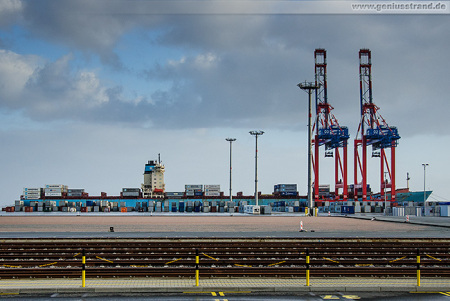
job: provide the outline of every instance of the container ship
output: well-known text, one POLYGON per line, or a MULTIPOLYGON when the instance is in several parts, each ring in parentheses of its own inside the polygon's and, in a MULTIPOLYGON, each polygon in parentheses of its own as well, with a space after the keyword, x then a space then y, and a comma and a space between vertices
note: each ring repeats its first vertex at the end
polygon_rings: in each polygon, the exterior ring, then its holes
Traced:
MULTIPOLYGON (((123 188, 118 196, 110 196, 103 192, 98 196, 91 196, 83 189, 70 188, 66 185, 56 184, 47 184, 43 188, 29 187, 23 188, 23 193, 13 206, 6 207, 1 210, 8 212, 76 212, 86 213, 91 212, 169 212, 203 213, 216 212, 221 213, 250 212, 252 206, 256 207, 254 195, 246 196, 241 192, 232 197, 224 195, 219 185, 187 184, 182 192, 166 192, 164 179, 165 167, 159 158, 156 160, 148 161, 144 169, 144 182, 139 188, 123 188)), ((318 212, 331 213, 379 213, 383 212, 385 205, 392 213, 395 207, 420 207, 426 206, 424 202, 430 195, 432 191, 412 192, 407 189, 401 189, 397 190, 395 203, 390 201, 390 195, 386 193, 386 200, 380 199, 379 195, 375 194, 371 195, 368 201, 362 202, 358 195, 353 194, 349 186, 349 200, 343 201, 330 190, 330 185, 323 185, 318 188, 320 201, 315 204, 318 212)), ((300 196, 297 189, 297 184, 275 184, 273 194, 258 194, 258 214, 271 214, 277 212, 304 213, 307 206, 307 196, 300 196)))

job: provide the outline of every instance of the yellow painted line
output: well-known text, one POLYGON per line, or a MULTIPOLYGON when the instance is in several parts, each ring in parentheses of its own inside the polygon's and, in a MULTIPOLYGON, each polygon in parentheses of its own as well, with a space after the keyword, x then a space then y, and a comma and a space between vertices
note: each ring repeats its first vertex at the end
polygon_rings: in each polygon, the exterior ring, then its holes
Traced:
POLYGON ((442 292, 432 291, 422 291, 424 292, 420 291, 416 292, 417 291, 412 291, 408 293, 415 294, 413 293, 422 294, 435 294, 440 293, 442 292))
POLYGON ((0 295, 19 295, 19 293, 0 293, 0 295))
POLYGON ((253 267, 250 265, 246 265, 234 264, 235 266, 244 267, 253 267))
POLYGON ((450 296, 450 293, 448 292, 440 292, 438 293, 442 294, 446 296, 450 296))
POLYGON ((212 296, 217 296, 217 293, 215 292, 211 292, 212 296))
POLYGON ((280 261, 282 262, 272 263, 274 264, 270 264, 267 266, 272 266, 284 263, 285 262, 287 261, 280 261))
POLYGON ((405 256, 403 257, 389 261, 389 263, 390 263, 401 260, 406 258, 408 256, 405 256))
POLYGON ((98 256, 96 256, 96 258, 110 263, 112 263, 114 262, 100 257, 98 256))
POLYGON ((170 261, 164 264, 167 265, 177 261, 181 260, 183 258, 180 258, 172 261, 170 261))
POLYGON ((363 266, 361 267, 367 266, 371 266, 374 264, 355 264, 355 266, 363 266))
POLYGON ((204 253, 201 254, 203 255, 214 260, 219 261, 219 259, 217 259, 204 253))
POLYGON ((39 265, 39 267, 43 267, 57 264, 59 262, 55 262, 46 264, 43 265, 39 265))
POLYGON ((222 292, 219 292, 220 297, 221 296, 225 296, 226 295, 222 292))
POLYGON ((22 266, 18 266, 8 265, 3 265, 1 266, 12 268, 22 268, 22 266))
POLYGON ((321 257, 324 259, 335 263, 339 263, 339 261, 336 261, 325 257, 321 257))
POLYGON ((214 292, 183 292, 183 294, 211 294, 214 292))
POLYGON ((76 257, 82 253, 80 252, 76 254, 72 257, 76 257))
POLYGON ((443 260, 439 259, 427 254, 424 254, 427 256, 435 260, 441 261, 443 260))

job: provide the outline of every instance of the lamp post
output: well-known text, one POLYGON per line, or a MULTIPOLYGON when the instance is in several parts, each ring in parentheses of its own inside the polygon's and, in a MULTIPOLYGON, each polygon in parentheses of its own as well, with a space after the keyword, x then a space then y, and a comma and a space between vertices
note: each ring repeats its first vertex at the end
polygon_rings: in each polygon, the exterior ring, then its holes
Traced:
POLYGON ((422 164, 424 168, 424 205, 425 207, 426 197, 426 166, 430 165, 428 163, 424 163, 422 164))
POLYGON ((230 142, 230 174, 229 187, 230 199, 230 203, 232 200, 232 142, 237 140, 234 138, 226 138, 226 141, 230 142))
POLYGON ((256 143, 255 154, 255 203, 257 207, 259 205, 258 200, 258 178, 257 174, 258 158, 258 136, 263 135, 264 133, 264 131, 250 131, 249 133, 254 136, 255 136, 256 143))
POLYGON ((311 105, 312 99, 311 101, 312 90, 316 90, 320 88, 320 84, 318 85, 312 82, 305 82, 296 85, 301 89, 307 92, 309 96, 308 107, 308 206, 310 211, 310 215, 313 208, 312 191, 312 160, 313 162, 312 153, 312 137, 311 120, 312 116, 311 109, 311 105))
MULTIPOLYGON (((387 197, 386 188, 387 180, 386 176, 388 172, 386 170, 384 173, 384 206, 385 210, 384 215, 387 215, 387 197)), ((392 192, 391 194, 391 201, 392 199, 392 192)))

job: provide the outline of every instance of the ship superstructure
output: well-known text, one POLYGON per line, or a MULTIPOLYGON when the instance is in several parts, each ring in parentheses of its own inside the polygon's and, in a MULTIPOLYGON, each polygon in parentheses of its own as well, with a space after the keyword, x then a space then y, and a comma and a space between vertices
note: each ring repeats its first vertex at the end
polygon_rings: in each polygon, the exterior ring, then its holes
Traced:
POLYGON ((160 155, 158 155, 158 161, 154 160, 149 161, 145 164, 144 175, 144 183, 141 184, 142 193, 144 198, 164 198, 165 188, 164 177, 165 169, 164 165, 161 164, 160 155))

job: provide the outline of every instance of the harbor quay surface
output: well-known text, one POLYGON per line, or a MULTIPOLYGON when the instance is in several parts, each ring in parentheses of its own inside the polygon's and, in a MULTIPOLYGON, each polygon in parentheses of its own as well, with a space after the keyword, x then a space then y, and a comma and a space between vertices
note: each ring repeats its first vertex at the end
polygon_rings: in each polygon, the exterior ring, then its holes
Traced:
MULTIPOLYGON (((434 217, 411 217, 408 222, 402 217, 387 217, 378 215, 354 216, 331 216, 309 217, 296 215, 250 216, 164 216, 149 216, 26 216, 4 215, 0 217, 0 239, 15 238, 61 237, 65 238, 154 237, 243 237, 333 237, 337 238, 368 237, 388 237, 446 238, 450 238, 450 219, 434 217), (299 222, 302 221, 306 231, 299 232, 299 222), (115 232, 109 232, 110 227, 114 227, 115 232)), ((86 287, 81 287, 81 278, 15 279, 0 279, 0 294, 9 295, 72 294, 124 294, 129 293, 152 294, 157 293, 166 294, 201 294, 210 292, 245 293, 266 293, 337 292, 450 292, 450 278, 422 278, 418 287, 416 278, 406 278, 388 277, 384 278, 368 277, 311 278, 308 287, 305 278, 251 278, 202 278, 200 273, 199 286, 195 286, 195 278, 144 278, 138 277, 128 278, 89 278, 87 270, 86 287)))
POLYGON ((313 237, 317 238, 344 237, 377 237, 450 238, 450 217, 410 217, 408 223, 405 217, 392 217, 380 215, 367 215, 329 216, 309 217, 297 214, 288 214, 264 216, 256 216, 241 214, 228 215, 188 214, 130 215, 117 214, 87 214, 78 216, 74 214, 61 215, 53 214, 5 214, 0 216, 0 238, 47 238, 51 237, 60 238, 81 238, 134 237, 138 238, 147 237, 241 237, 285 237, 292 238, 313 237), (300 232, 301 226, 304 231, 300 232))

